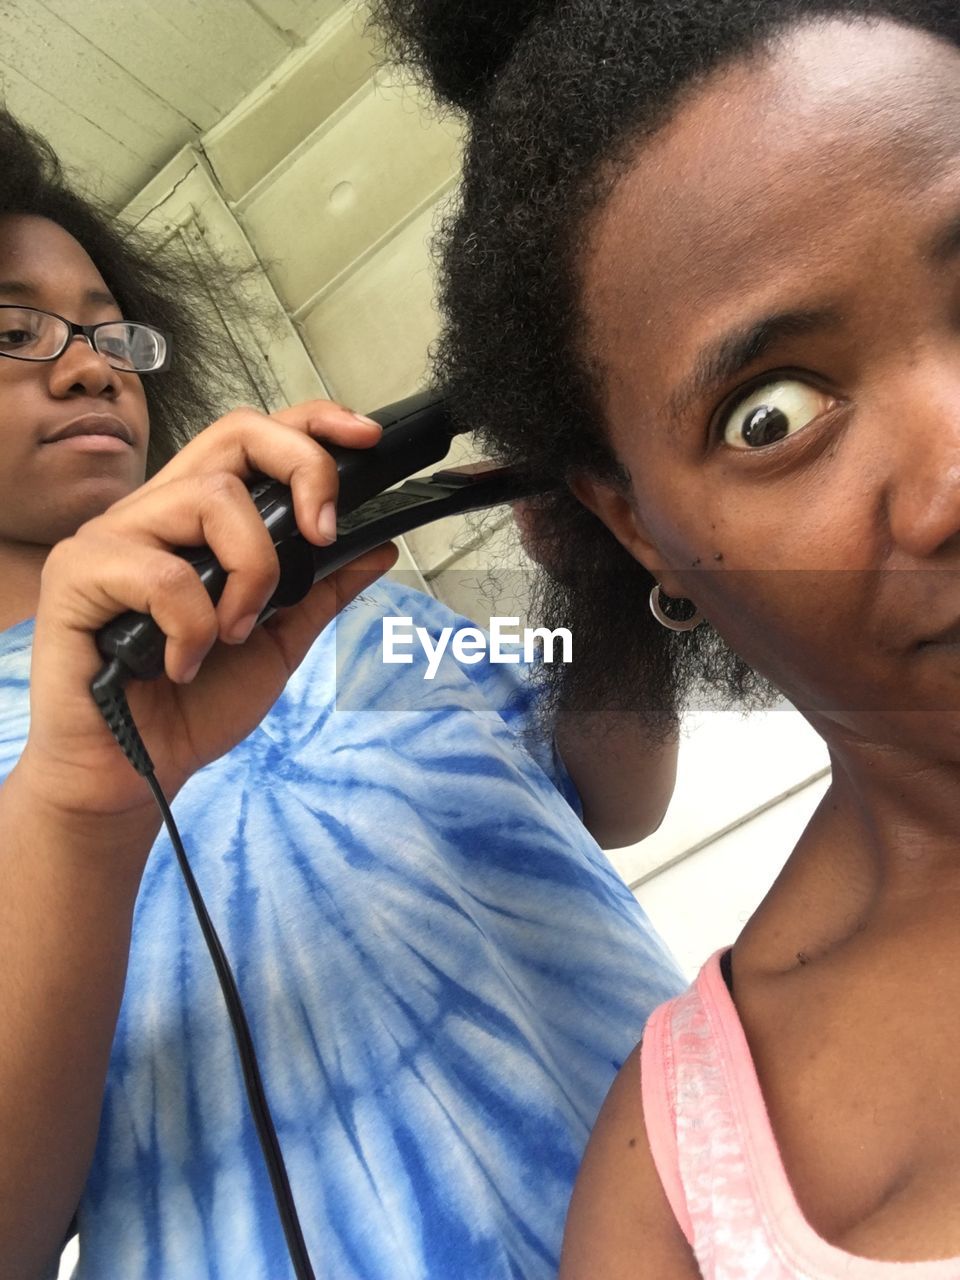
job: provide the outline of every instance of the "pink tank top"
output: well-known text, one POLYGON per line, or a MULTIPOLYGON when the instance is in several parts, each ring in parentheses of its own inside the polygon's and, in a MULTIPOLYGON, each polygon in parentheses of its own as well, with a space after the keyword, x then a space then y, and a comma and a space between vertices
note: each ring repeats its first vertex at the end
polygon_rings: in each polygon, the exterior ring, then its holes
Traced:
POLYGON ((960 1280, 960 1259, 908 1263, 871 1260, 846 1253, 822 1239, 804 1219, 786 1177, 742 1026, 722 975, 719 951, 705 964, 693 986, 681 996, 657 1008, 645 1027, 641 1052, 643 1110, 652 1154, 671 1207, 695 1254, 705 1280, 960 1280))

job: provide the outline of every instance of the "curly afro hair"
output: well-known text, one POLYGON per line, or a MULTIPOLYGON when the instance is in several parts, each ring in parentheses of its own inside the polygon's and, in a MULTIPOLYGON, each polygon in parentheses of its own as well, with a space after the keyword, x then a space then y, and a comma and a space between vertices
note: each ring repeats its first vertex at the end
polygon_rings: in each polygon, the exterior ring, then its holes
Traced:
POLYGON ((694 690, 722 704, 767 701, 772 691, 705 625, 690 633, 672 634, 656 624, 645 605, 654 580, 573 496, 566 482, 577 471, 620 484, 628 483, 608 447, 595 374, 578 338, 585 330, 578 289, 578 258, 587 220, 597 210, 638 143, 665 123, 686 92, 724 64, 760 50, 788 28, 820 18, 899 21, 960 45, 960 8, 955 0, 564 0, 470 0, 374 0, 373 17, 393 58, 408 64, 448 107, 468 116, 469 131, 460 196, 439 234, 443 328, 434 356, 437 381, 447 389, 455 416, 496 456, 531 468, 557 489, 541 506, 542 529, 552 540, 550 575, 540 574, 535 608, 547 625, 571 627, 577 639, 577 662, 545 668, 554 710, 589 711, 603 706, 637 711, 651 728, 669 732, 694 690))
POLYGON ((108 211, 70 185, 58 158, 47 141, 0 108, 0 215, 26 215, 46 218, 60 225, 82 245, 102 276, 125 317, 151 323, 172 336, 173 364, 167 373, 143 377, 151 424, 146 474, 153 475, 197 431, 219 415, 226 399, 250 398, 252 386, 238 363, 236 352, 216 315, 237 310, 226 282, 243 273, 223 271, 221 279, 201 278, 193 261, 177 251, 175 244, 161 245, 120 225, 108 211), (212 295, 223 290, 214 308, 212 295))

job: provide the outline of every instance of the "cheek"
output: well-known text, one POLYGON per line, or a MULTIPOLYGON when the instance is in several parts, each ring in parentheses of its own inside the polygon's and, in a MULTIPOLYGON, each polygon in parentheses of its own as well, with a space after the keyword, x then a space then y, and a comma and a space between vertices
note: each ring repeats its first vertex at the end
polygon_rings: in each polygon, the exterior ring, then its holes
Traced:
MULTIPOLYGON (((32 382, 24 378, 5 379, 0 375, 0 427, 3 431, 5 450, 14 447, 20 442, 32 444, 44 407, 43 395, 32 382)), ((3 365, 13 362, 3 361, 3 365)))
POLYGON ((147 433, 149 426, 149 409, 145 390, 141 379, 136 377, 130 377, 129 384, 124 386, 124 396, 128 413, 136 418, 136 423, 147 433))
POLYGON ((697 603, 727 644, 755 669, 769 679, 803 710, 833 710, 872 705, 878 689, 887 688, 891 674, 886 656, 871 637, 868 624, 877 587, 877 575, 870 571, 827 571, 816 569, 717 569, 698 573, 697 603))
POLYGON ((724 565, 735 567, 754 562, 742 559, 742 530, 725 519, 723 511, 712 512, 708 496, 701 491, 685 491, 684 486, 674 481, 669 487, 665 484, 654 494, 634 488, 634 512, 638 523, 646 533, 662 564, 694 592, 704 573, 709 574, 724 565))
POLYGON ((794 574, 793 583, 817 579, 824 587, 835 575, 875 570, 883 556, 883 524, 877 520, 878 496, 861 466, 838 468, 827 452, 805 471, 745 477, 736 460, 677 475, 670 488, 669 505, 651 502, 649 527, 663 553, 681 574, 695 568, 794 574))

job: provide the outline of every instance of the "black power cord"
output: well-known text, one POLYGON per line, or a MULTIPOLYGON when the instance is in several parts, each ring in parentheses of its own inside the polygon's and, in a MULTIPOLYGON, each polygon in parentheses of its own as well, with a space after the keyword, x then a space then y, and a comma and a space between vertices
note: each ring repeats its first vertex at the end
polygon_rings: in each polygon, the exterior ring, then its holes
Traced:
POLYGON ((129 673, 121 661, 115 659, 103 667, 89 687, 107 724, 130 763, 147 782, 156 800, 168 832, 224 997, 240 1059, 249 1103, 257 1134, 267 1167, 288 1250, 297 1280, 315 1280, 277 1135, 269 1109, 249 1028, 236 984, 225 953, 209 916, 190 866, 172 813, 155 776, 154 766, 133 720, 122 686, 129 673))

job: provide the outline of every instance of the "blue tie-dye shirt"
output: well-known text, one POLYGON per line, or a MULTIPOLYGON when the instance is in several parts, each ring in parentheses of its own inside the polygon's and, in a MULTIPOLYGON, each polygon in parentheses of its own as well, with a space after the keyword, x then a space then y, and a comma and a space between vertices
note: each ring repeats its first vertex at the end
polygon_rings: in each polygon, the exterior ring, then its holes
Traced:
MULTIPOLYGON (((173 807, 196 877, 237 976, 314 1269, 325 1280, 537 1280, 556 1275, 566 1205, 583 1148, 604 1094, 652 1008, 685 985, 642 912, 578 820, 572 786, 550 749, 530 747, 530 698, 516 666, 443 662, 435 681, 424 681, 425 664, 383 666, 381 616, 409 615, 432 632, 466 623, 427 596, 382 582, 323 633, 257 731, 186 784, 173 807)), ((77 1217, 81 1280, 286 1280, 292 1273, 253 1127, 219 987, 164 830, 151 853, 137 902, 127 983, 113 1047, 97 1149, 77 1217)), ((15 764, 27 734, 31 621, 0 634, 0 778, 15 764)))

